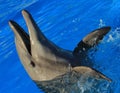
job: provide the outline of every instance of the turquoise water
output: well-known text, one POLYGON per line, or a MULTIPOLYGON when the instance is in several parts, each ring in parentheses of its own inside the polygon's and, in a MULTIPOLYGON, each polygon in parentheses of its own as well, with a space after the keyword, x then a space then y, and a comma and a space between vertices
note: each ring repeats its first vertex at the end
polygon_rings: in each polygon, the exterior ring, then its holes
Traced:
POLYGON ((0 93, 40 93, 40 91, 32 81, 30 78, 27 74, 22 65, 17 54, 14 41, 14 36, 9 26, 8 27, 8 22, 11 18, 17 22, 27 31, 27 28, 21 14, 21 10, 23 9, 27 9, 33 16, 39 26, 43 32, 46 36, 48 38, 59 46, 65 49, 73 50, 74 48, 81 39, 90 32, 95 29, 104 26, 111 26, 111 30, 109 34, 105 37, 101 44, 100 43, 97 47, 97 51, 95 52, 90 51, 89 56, 93 59, 94 65, 95 63, 94 68, 101 72, 107 76, 112 79, 111 88, 111 93, 119 93, 120 91, 120 73, 119 75, 120 69, 120 23, 120 1, 118 0, 88 0, 90 1, 82 0, 46 0, 48 1, 42 0, 28 0, 24 1, 16 0, 1 0, 0 3, 0 93))

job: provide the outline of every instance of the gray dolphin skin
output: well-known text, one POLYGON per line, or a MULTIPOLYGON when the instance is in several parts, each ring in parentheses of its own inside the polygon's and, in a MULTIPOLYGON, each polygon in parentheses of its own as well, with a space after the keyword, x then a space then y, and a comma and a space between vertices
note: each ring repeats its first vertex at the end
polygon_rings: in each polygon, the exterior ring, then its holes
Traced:
MULTIPOLYGON (((71 51, 63 49, 56 45, 45 37, 45 36, 42 32, 38 27, 31 15, 28 11, 24 10, 23 9, 22 14, 23 16, 27 25, 29 33, 29 36, 24 30, 24 29, 15 22, 11 20, 10 19, 9 24, 14 33, 15 37, 15 42, 18 54, 23 65, 27 72, 33 81, 34 80, 38 85, 44 86, 44 84, 42 83, 51 82, 58 77, 62 77, 62 75, 66 75, 66 73, 71 72, 77 72, 79 76, 79 73, 85 77, 86 78, 92 76, 92 77, 96 77, 101 79, 110 80, 105 76, 99 72, 91 68, 92 67, 92 63, 87 55, 87 54, 89 50, 90 49, 99 44, 99 43, 103 38, 110 30, 111 29, 108 25, 108 27, 103 27, 95 30, 90 33, 80 41, 73 51, 71 51), (85 59, 87 59, 87 62, 85 62, 85 59), (87 73, 87 75, 85 74, 84 76, 84 73, 87 73)), ((52 93, 54 92, 50 92, 48 93, 52 93)))
POLYGON ((43 90, 46 93, 112 93, 107 91, 110 89, 110 80, 105 77, 105 76, 94 70, 88 67, 82 66, 78 66, 80 67, 75 67, 70 71, 51 80, 47 81, 35 81, 35 82, 39 88, 43 90))

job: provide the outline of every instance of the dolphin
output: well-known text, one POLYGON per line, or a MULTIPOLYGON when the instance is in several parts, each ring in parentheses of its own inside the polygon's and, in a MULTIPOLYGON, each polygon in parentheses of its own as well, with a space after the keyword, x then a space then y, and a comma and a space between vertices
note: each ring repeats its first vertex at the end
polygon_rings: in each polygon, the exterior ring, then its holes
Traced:
MULTIPOLYGON (((12 20, 9 21, 9 24, 14 33, 15 37, 15 42, 18 54, 23 65, 30 77, 35 81, 47 81, 52 80, 58 76, 60 76, 70 71, 72 69, 73 71, 75 67, 79 67, 79 70, 76 70, 79 72, 84 70, 80 67, 83 66, 87 66, 85 70, 83 71, 89 71, 88 67, 89 69, 92 65, 90 61, 88 60, 86 60, 89 63, 85 63, 85 60, 87 58, 89 59, 88 55, 87 57, 88 50, 98 45, 106 34, 110 31, 111 27, 108 27, 110 26, 100 28, 93 31, 83 38, 77 45, 73 51, 63 49, 56 45, 54 43, 47 39, 47 38, 42 32, 37 25, 32 16, 27 10, 22 10, 22 14, 24 18, 27 25, 29 34, 25 32, 23 28, 18 24, 12 20)), ((90 70, 93 71, 93 72, 96 70, 90 70)), ((101 73, 98 74, 101 75, 101 73)))

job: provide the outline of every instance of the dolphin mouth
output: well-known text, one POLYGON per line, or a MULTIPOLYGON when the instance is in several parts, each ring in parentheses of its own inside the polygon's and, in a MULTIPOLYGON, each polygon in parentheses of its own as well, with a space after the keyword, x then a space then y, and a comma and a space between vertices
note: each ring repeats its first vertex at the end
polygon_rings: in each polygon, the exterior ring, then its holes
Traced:
POLYGON ((24 44, 24 45, 27 50, 27 53, 28 51, 30 55, 32 55, 31 51, 31 47, 34 42, 39 40, 42 41, 46 40, 47 43, 47 39, 46 38, 40 30, 32 17, 32 15, 26 10, 22 10, 22 14, 26 22, 28 28, 29 34, 25 32, 23 28, 18 24, 14 21, 12 20, 9 21, 9 25, 13 31, 15 35, 15 38, 20 41, 20 42, 24 44))
POLYGON ((22 42, 25 46, 30 55, 31 55, 31 48, 30 43, 30 39, 29 35, 25 32, 23 28, 21 28, 21 26, 15 22, 11 20, 9 22, 10 27, 12 28, 14 33, 17 40, 20 39, 22 40, 22 42))
POLYGON ((22 10, 22 14, 26 22, 26 26, 27 24, 29 34, 27 33, 26 32, 19 24, 12 20, 9 21, 9 25, 14 33, 16 42, 20 42, 19 45, 21 42, 21 46, 19 46, 23 48, 22 49, 26 51, 28 54, 29 55, 32 57, 32 55, 35 55, 33 54, 32 53, 32 48, 31 50, 33 43, 35 43, 37 41, 41 41, 42 42, 46 40, 47 43, 47 39, 46 38, 40 30, 32 17, 32 15, 26 10, 22 10))
MULTIPOLYGON (((30 58, 31 62, 30 60, 30 65, 31 63, 32 67, 35 67, 35 63, 32 61, 31 48, 31 44, 29 35, 28 35, 20 25, 15 22, 11 20, 9 22, 10 27, 12 28, 15 35, 15 39, 17 39, 20 43, 24 44, 21 46, 23 50, 25 50, 27 54, 29 57, 27 58, 30 58)), ((19 46, 19 45, 18 44, 18 46, 19 46)))

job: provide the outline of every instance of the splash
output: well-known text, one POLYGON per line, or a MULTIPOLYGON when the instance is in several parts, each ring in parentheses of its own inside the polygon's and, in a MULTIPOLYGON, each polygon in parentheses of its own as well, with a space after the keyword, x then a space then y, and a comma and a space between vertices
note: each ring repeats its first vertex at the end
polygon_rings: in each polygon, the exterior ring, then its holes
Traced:
POLYGON ((104 79, 100 79, 100 77, 99 76, 95 77, 89 75, 88 77, 88 74, 90 73, 86 73, 83 75, 82 73, 78 73, 75 71, 71 71, 65 74, 55 78, 55 79, 48 81, 36 81, 36 82, 38 86, 38 87, 44 91, 46 92, 44 93, 110 93, 110 82, 104 79))
POLYGON ((104 23, 103 19, 100 19, 99 23, 100 21, 99 26, 100 29, 102 27, 105 26, 105 21, 104 23))
POLYGON ((114 29, 109 35, 106 41, 108 42, 112 42, 117 41, 120 39, 120 28, 118 27, 114 29))

